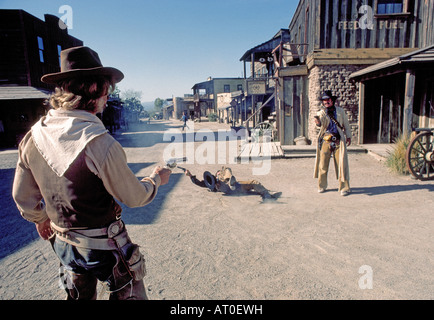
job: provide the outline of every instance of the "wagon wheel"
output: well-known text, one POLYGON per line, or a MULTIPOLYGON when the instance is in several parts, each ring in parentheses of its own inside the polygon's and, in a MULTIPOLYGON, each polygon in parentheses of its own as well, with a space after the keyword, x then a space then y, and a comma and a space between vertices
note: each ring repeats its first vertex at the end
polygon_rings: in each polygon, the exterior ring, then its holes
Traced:
POLYGON ((414 137, 411 141, 407 149, 406 156, 406 160, 408 168, 414 177, 420 180, 434 180, 434 161, 433 144, 434 144, 432 132, 421 132, 414 137))

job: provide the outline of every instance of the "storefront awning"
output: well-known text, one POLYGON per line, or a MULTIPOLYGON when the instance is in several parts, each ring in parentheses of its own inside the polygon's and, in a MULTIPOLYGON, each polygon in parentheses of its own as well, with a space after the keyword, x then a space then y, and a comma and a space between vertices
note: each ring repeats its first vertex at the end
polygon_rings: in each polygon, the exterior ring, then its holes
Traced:
POLYGON ((229 103, 228 105, 224 105, 217 108, 218 110, 222 110, 232 107, 229 103))
POLYGON ((382 72, 387 71, 394 68, 402 69, 406 69, 408 65, 413 64, 430 63, 434 63, 434 45, 418 50, 409 53, 401 56, 390 59, 355 72, 350 75, 350 79, 353 79, 357 81, 363 78, 370 77, 382 72))
POLYGON ((12 100, 35 99, 46 99, 50 97, 51 92, 47 90, 29 86, 0 86, 0 100, 12 100))

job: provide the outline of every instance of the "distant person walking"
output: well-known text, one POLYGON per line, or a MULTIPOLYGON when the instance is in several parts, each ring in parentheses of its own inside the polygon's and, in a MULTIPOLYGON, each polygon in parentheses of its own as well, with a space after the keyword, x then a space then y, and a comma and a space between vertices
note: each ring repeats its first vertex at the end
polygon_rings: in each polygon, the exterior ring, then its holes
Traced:
POLYGON ((19 145, 19 156, 13 186, 13 197, 23 218, 34 223, 41 238, 50 241, 62 265, 63 277, 68 299, 96 299, 97 280, 102 281, 111 299, 147 299, 143 281, 145 274, 144 260, 138 246, 131 242, 124 224, 121 219, 121 208, 116 199, 130 207, 144 206, 153 200, 160 185, 167 184, 171 170, 156 167, 151 175, 139 181, 127 165, 126 156, 120 144, 109 134, 101 121, 96 115, 104 110, 109 92, 113 89, 115 84, 123 79, 123 73, 115 68, 103 67, 96 52, 87 47, 76 47, 61 51, 61 72, 46 75, 41 78, 43 82, 58 86, 50 99, 53 109, 32 127, 19 145))
POLYGON ((326 191, 328 185, 327 178, 330 160, 333 154, 336 176, 339 182, 339 191, 344 197, 350 193, 349 176, 349 168, 347 152, 347 148, 351 143, 351 131, 346 113, 343 108, 337 107, 335 104, 337 97, 332 95, 331 91, 329 90, 323 93, 320 98, 322 102, 322 107, 315 117, 315 123, 320 128, 317 145, 315 166, 314 173, 314 177, 318 179, 318 192, 322 193, 326 191))
POLYGON ((188 124, 187 126, 188 117, 187 113, 184 113, 182 117, 181 116, 181 121, 183 121, 183 125, 182 130, 183 132, 186 126, 189 130, 188 124))

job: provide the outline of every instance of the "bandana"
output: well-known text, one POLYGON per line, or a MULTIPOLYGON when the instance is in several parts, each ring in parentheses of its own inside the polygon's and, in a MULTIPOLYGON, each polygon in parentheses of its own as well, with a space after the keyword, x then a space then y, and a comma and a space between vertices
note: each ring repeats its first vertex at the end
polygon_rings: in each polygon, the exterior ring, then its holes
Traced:
POLYGON ((52 109, 32 127, 31 131, 33 140, 38 150, 51 168, 59 177, 63 175, 78 156, 90 141, 99 136, 108 132, 101 120, 96 116, 84 110, 56 110, 52 109))

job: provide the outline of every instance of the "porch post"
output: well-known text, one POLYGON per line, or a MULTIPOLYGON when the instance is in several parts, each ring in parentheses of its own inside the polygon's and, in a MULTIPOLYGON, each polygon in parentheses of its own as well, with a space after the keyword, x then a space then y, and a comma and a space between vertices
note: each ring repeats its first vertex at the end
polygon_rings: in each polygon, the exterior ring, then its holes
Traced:
MULTIPOLYGON (((254 80, 256 76, 255 73, 255 52, 252 52, 251 55, 251 75, 252 81, 256 81, 254 80)), ((252 107, 251 105, 252 111, 252 115, 254 115, 256 111, 256 102, 255 95, 253 94, 251 95, 252 103, 252 107)), ((252 117, 253 121, 253 129, 256 125, 256 115, 252 117)))
POLYGON ((358 144, 363 144, 364 142, 364 120, 365 100, 364 101, 365 93, 365 83, 360 81, 359 86, 359 108, 358 113, 359 117, 358 122, 358 144))
POLYGON ((403 136, 409 136, 412 130, 412 126, 413 106, 414 100, 415 78, 415 71, 408 69, 406 75, 405 94, 403 118, 403 136))

